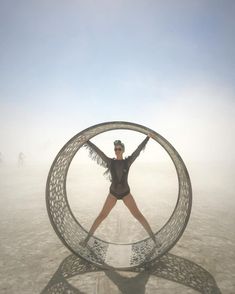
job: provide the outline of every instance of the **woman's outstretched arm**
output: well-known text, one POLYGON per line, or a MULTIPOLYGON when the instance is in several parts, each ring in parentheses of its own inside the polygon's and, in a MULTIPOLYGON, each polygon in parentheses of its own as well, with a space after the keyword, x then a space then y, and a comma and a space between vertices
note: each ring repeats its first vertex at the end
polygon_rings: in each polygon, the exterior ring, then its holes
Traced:
POLYGON ((100 165, 104 167, 108 167, 110 163, 111 159, 112 158, 107 157, 95 144, 88 140, 83 146, 87 149, 89 150, 89 156, 90 156, 92 160, 94 160, 100 165))
POLYGON ((150 135, 148 135, 137 148, 128 158, 129 165, 131 165, 139 155, 142 149, 143 150, 144 150, 149 139, 150 139, 150 135))

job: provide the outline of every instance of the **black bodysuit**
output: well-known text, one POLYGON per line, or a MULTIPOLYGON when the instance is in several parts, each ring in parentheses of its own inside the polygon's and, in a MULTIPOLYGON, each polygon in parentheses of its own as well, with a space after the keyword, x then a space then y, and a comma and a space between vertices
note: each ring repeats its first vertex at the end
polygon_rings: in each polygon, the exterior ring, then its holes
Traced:
POLYGON ((128 177, 129 169, 131 165, 140 153, 144 148, 149 139, 148 135, 143 141, 131 155, 122 160, 118 160, 114 158, 110 158, 105 155, 95 144, 88 140, 84 145, 85 147, 89 149, 90 155, 92 159, 97 161, 97 163, 107 168, 104 174, 109 175, 109 180, 112 182, 110 188, 110 193, 118 199, 122 199, 122 198, 130 193, 130 188, 128 184, 128 177))

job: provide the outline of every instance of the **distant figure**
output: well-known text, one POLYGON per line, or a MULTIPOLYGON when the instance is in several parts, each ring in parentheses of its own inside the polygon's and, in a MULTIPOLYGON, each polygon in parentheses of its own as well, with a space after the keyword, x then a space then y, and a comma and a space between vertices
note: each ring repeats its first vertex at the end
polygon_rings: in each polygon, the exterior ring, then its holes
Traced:
POLYGON ((0 153, 0 166, 4 165, 3 164, 3 159, 1 151, 0 153))
POLYGON ((20 152, 18 156, 18 167, 23 167, 24 166, 24 162, 25 156, 23 152, 20 152))

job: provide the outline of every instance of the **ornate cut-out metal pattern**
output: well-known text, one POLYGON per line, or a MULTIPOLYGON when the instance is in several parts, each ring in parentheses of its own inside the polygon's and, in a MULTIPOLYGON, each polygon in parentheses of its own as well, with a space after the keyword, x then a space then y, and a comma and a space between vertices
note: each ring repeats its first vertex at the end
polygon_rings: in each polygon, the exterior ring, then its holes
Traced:
POLYGON ((59 238, 73 253, 99 266, 104 267, 108 264, 119 269, 129 269, 152 261, 162 256, 174 246, 182 235, 190 216, 192 201, 192 191, 190 179, 185 165, 181 157, 172 145, 164 138, 161 135, 150 129, 141 125, 129 122, 117 121, 98 124, 86 129, 79 133, 69 140, 59 152, 54 161, 50 169, 47 180, 46 191, 46 199, 48 214, 52 225, 59 238), (87 236, 87 232, 79 223, 72 212, 68 202, 66 190, 66 177, 71 161, 77 152, 87 140, 104 132, 117 129, 126 129, 139 132, 147 135, 150 131, 153 135, 153 139, 157 142, 167 151, 175 166, 177 173, 179 185, 178 198, 174 211, 165 225, 156 233, 156 237, 160 241, 161 245, 158 251, 154 251, 150 254, 153 243, 151 239, 147 238, 138 242, 129 244, 111 244, 95 237, 91 237, 90 249, 82 247, 79 242, 87 236), (113 256, 110 264, 110 259, 106 260, 108 250, 114 246, 120 246, 121 250, 129 249, 130 253, 130 258, 126 259, 126 263, 119 265, 118 257, 113 256))

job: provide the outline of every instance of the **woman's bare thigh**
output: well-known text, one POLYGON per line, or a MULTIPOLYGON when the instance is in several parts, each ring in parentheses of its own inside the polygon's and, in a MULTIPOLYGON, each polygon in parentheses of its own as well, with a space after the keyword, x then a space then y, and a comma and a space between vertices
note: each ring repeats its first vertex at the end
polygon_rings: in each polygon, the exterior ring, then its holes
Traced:
POLYGON ((123 197, 123 199, 122 199, 125 204, 132 213, 140 213, 140 212, 139 208, 138 208, 136 203, 132 195, 131 194, 130 192, 129 194, 123 197))
POLYGON ((101 212, 102 213, 106 213, 110 212, 112 208, 113 208, 117 201, 117 198, 111 194, 109 193, 106 199, 102 209, 101 212))

